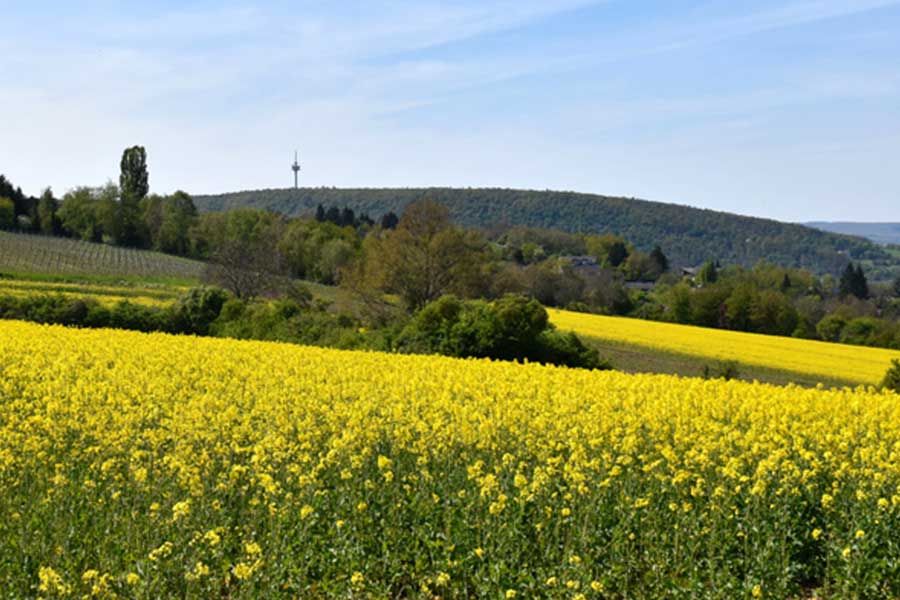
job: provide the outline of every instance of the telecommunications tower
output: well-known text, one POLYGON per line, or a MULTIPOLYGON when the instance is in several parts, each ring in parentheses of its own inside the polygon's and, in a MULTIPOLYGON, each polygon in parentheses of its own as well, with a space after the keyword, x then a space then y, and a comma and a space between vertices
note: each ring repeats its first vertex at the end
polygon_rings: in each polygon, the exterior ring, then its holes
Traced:
POLYGON ((291 168, 294 174, 294 189, 298 189, 298 174, 301 169, 300 165, 298 161, 298 155, 296 150, 295 152, 295 158, 291 168))

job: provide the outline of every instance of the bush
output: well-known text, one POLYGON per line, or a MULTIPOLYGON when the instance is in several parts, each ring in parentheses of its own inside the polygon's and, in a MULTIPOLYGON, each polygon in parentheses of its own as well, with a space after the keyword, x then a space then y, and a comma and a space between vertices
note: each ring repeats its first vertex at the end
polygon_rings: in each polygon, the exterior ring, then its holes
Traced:
POLYGON ((712 367, 705 365, 701 376, 705 379, 722 379, 727 380, 738 379, 740 376, 740 365, 737 361, 731 360, 726 361, 721 361, 712 367))
POLYGON ((545 309, 535 300, 519 296, 506 296, 491 303, 479 300, 463 301, 453 296, 444 296, 422 308, 402 330, 395 341, 394 348, 402 352, 417 353, 436 353, 459 357, 472 357, 511 360, 528 360, 552 364, 595 369, 609 368, 608 364, 601 360, 596 350, 588 348, 573 334, 562 334, 552 329, 545 309))
POLYGON ((846 319, 836 314, 832 314, 825 317, 817 324, 816 329, 818 335, 822 340, 827 341, 836 342, 840 340, 842 332, 847 323, 846 319))
POLYGON ((180 298, 175 309, 175 316, 177 327, 180 331, 202 335, 208 335, 211 324, 219 317, 223 307, 228 300, 228 294, 223 289, 202 286, 193 288, 180 298))
POLYGON ((894 359, 896 360, 892 360, 892 365, 888 370, 882 382, 882 387, 900 393, 900 360, 894 359))

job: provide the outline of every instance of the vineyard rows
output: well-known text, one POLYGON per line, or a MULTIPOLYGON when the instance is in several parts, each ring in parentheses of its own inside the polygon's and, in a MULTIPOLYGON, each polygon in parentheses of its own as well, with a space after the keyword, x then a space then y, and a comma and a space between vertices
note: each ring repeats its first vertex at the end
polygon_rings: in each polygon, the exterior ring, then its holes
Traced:
POLYGON ((16 233, 0 232, 0 270, 17 272, 152 277, 172 277, 189 279, 200 278, 204 265, 197 261, 144 250, 131 249, 77 240, 16 233))

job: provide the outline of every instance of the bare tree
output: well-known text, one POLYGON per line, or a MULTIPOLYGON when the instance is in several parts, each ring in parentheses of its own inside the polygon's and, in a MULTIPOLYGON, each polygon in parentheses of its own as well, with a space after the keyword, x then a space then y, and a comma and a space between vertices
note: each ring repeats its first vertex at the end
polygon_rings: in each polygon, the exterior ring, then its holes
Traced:
POLYGON ((248 233, 241 235, 228 235, 217 242, 210 255, 206 270, 205 279, 210 283, 223 287, 241 299, 251 299, 257 296, 276 291, 284 280, 281 255, 278 250, 280 223, 276 221, 262 226, 255 227, 248 233))

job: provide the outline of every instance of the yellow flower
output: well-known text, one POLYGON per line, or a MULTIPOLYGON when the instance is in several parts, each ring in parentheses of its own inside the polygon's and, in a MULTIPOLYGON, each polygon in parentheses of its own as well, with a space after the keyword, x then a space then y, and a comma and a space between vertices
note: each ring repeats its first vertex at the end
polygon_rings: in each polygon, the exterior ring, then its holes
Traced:
POLYGON ((313 514, 314 510, 312 506, 305 504, 300 510, 300 516, 301 520, 304 520, 313 514))
POLYGON ((818 528, 814 528, 811 533, 811 537, 815 540, 819 540, 822 534, 822 530, 818 528))
POLYGON ((252 557, 258 557, 262 552, 261 547, 255 542, 248 542, 244 544, 244 549, 247 556, 252 557))
POLYGON ((81 578, 83 582, 89 582, 99 577, 99 571, 91 569, 84 572, 81 578))
POLYGON ((129 572, 125 578, 126 583, 130 586, 135 586, 139 584, 141 579, 138 574, 133 572, 129 572))
POLYGON ((848 559, 850 557, 851 553, 851 548, 849 547, 845 547, 842 552, 842 556, 844 559, 848 559))
POLYGON ((216 530, 209 530, 204 534, 203 539, 209 546, 213 547, 217 546, 220 542, 221 538, 219 534, 216 530))
POLYGON ((484 557, 484 550, 480 547, 476 548, 475 547, 474 554, 480 559, 484 557))
POLYGON ((55 570, 50 567, 39 567, 39 582, 38 591, 48 594, 68 595, 71 591, 71 586, 64 583, 63 579, 55 570))
POLYGON ((350 581, 352 586, 356 589, 361 589, 365 584, 365 577, 361 572, 357 571, 351 575, 350 581))
POLYGON ((172 553, 173 545, 171 541, 166 541, 161 545, 157 548, 150 552, 148 556, 149 560, 153 561, 157 561, 162 558, 168 557, 172 553))
POLYGON ((591 582, 590 586, 593 591, 598 593, 603 591, 604 590, 604 586, 602 582, 596 580, 591 582))
POLYGON ((517 597, 517 593, 515 590, 511 589, 507 589, 505 593, 505 596, 506 600, 510 600, 515 598, 517 597))
POLYGON ((369 505, 365 502, 363 501, 358 503, 356 507, 357 511, 362 512, 366 511, 369 505))
POLYGON ((450 581, 450 575, 444 572, 439 572, 435 579, 435 584, 439 586, 443 586, 447 585, 450 581))
POLYGON ((232 572, 238 580, 245 580, 250 578, 253 574, 253 570, 251 566, 243 562, 240 562, 232 568, 232 572))
POLYGON ((557 585, 558 581, 556 577, 551 576, 545 581, 545 585, 552 587, 557 585))
POLYGON ((184 500, 186 501, 179 502, 174 505, 172 510, 173 516, 173 521, 177 521, 189 515, 190 511, 190 500, 184 500))
POLYGON ((763 596, 761 585, 757 584, 753 586, 751 593, 752 597, 757 598, 759 598, 763 596))
POLYGON ((866 534, 864 530, 860 529, 857 529, 855 533, 854 538, 858 540, 865 538, 866 534))

